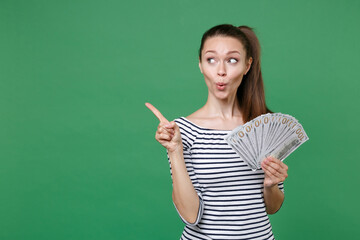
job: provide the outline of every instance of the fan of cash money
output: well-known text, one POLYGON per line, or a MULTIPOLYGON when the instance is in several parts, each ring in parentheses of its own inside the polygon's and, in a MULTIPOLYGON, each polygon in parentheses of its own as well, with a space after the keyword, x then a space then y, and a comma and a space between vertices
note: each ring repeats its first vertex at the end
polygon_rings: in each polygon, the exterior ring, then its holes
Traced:
POLYGON ((293 117, 289 115, 280 113, 270 113, 261 115, 254 119, 236 128, 227 135, 225 139, 232 148, 249 166, 253 170, 260 169, 262 160, 270 155, 282 161, 302 144, 309 139, 300 123, 293 117))

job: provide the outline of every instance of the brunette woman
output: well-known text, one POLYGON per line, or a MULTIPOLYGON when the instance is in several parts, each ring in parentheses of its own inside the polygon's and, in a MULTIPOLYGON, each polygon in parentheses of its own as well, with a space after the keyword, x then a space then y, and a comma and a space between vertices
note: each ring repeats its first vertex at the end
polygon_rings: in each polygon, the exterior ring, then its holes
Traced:
POLYGON ((265 103, 264 89, 260 63, 260 47, 259 42, 252 28, 245 26, 236 27, 228 24, 223 24, 214 27, 205 32, 202 38, 199 53, 199 67, 208 88, 208 97, 205 105, 187 117, 180 117, 170 122, 154 107, 146 102, 147 107, 157 116, 160 121, 155 137, 167 150, 173 186, 172 196, 174 205, 180 217, 185 224, 181 239, 274 239, 273 231, 267 214, 273 214, 279 210, 284 200, 283 182, 287 176, 287 166, 277 159, 270 157, 264 159, 259 170, 253 172, 224 140, 225 136, 235 128, 260 115, 270 112, 265 103))

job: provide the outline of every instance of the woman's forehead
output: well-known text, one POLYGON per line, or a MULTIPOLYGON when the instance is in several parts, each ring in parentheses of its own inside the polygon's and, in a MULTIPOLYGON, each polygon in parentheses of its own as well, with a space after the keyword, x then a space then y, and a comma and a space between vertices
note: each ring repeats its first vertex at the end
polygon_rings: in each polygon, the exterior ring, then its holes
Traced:
POLYGON ((204 46, 202 52, 204 54, 208 52, 221 53, 226 53, 239 52, 240 54, 245 52, 245 50, 243 44, 237 38, 224 36, 215 36, 209 38, 205 41, 204 46))

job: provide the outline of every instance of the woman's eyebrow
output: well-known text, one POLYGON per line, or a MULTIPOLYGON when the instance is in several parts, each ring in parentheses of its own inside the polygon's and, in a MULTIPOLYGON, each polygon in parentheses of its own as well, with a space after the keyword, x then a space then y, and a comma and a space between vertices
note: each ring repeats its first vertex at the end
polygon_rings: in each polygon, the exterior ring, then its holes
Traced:
POLYGON ((239 51, 235 50, 231 51, 230 51, 226 54, 234 53, 238 53, 240 56, 241 54, 239 51))
MULTIPOLYGON (((227 52, 227 54, 236 53, 240 55, 242 54, 240 52, 236 50, 232 50, 232 51, 227 52)), ((209 50, 207 51, 203 54, 210 53, 217 53, 217 52, 213 50, 209 50)))

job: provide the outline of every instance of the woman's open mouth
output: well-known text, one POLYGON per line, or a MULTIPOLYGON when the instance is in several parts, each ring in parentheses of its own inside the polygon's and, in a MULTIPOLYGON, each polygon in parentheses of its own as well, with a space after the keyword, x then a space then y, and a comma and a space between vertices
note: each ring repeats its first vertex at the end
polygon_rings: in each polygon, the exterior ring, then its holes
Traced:
POLYGON ((226 84, 224 83, 216 83, 216 86, 218 90, 224 90, 226 86, 226 84))

